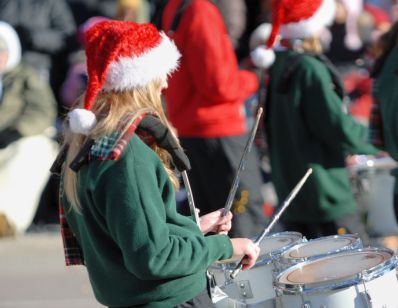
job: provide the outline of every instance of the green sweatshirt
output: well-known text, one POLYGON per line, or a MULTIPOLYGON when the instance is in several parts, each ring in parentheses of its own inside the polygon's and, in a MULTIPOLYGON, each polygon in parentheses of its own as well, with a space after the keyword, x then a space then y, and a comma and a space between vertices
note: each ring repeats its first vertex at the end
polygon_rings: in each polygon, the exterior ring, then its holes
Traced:
MULTIPOLYGON (((391 156, 394 159, 398 161, 398 123, 397 119, 398 109, 398 77, 397 73, 398 67, 398 47, 394 47, 389 54, 381 70, 378 74, 374 82, 374 90, 373 94, 375 98, 379 103, 381 115, 382 129, 384 144, 383 150, 387 151, 391 156)), ((395 193, 398 194, 398 181, 395 181, 395 193)), ((393 170, 393 174, 397 179, 398 175, 398 169, 393 170)))
POLYGON ((313 173, 303 187, 283 216, 284 220, 294 222, 310 223, 331 221, 353 211, 356 206, 345 164, 345 154, 374 154, 378 151, 367 142, 367 129, 344 112, 342 100, 335 92, 330 73, 321 61, 309 55, 304 55, 298 63, 288 84, 285 92, 281 91, 281 82, 282 76, 287 68, 288 58, 298 55, 295 51, 289 50, 276 53, 276 61, 270 69, 270 79, 268 99, 266 103, 266 136, 269 144, 272 178, 279 200, 283 201, 311 166, 313 173))
POLYGON ((94 160, 82 167, 78 174, 78 194, 82 208, 80 213, 69 209, 64 195, 62 199, 65 206, 66 217, 82 248, 90 280, 97 300, 105 305, 114 306, 144 305, 146 307, 171 307, 193 298, 206 287, 205 270, 216 260, 230 258, 232 254, 232 246, 229 238, 224 235, 203 236, 198 227, 192 219, 176 213, 175 193, 159 157, 134 134, 118 161, 104 161, 94 160))

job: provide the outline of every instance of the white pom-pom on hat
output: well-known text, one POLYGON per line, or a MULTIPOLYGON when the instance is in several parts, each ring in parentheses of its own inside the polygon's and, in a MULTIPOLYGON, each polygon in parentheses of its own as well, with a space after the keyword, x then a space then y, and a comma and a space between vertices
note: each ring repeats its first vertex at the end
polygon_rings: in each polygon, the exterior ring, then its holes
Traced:
POLYGON ((264 69, 269 67, 274 63, 275 59, 275 54, 273 50, 269 48, 267 48, 263 45, 264 46, 259 46, 257 47, 250 53, 251 59, 254 65, 259 68, 263 68, 264 69))
POLYGON ((79 134, 87 135, 90 131, 96 124, 97 123, 95 114, 92 111, 84 109, 78 108, 79 109, 75 109, 68 113, 69 121, 69 125, 72 132, 79 134))

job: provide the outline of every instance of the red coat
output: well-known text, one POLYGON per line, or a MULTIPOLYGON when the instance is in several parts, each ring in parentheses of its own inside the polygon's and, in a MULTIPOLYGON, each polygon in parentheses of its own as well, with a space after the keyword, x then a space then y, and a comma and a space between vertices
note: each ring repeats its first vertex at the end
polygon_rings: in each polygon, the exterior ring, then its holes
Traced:
MULTIPOLYGON (((176 128, 180 137, 220 137, 238 135, 245 133, 244 100, 256 91, 258 87, 258 81, 255 75, 248 71, 239 70, 238 63, 223 20, 217 8, 209 0, 193 0, 182 16, 177 30, 173 38, 182 55, 180 66, 177 72, 172 75, 169 81, 169 87, 165 91, 169 119, 176 128)), ((163 26, 166 33, 169 29, 181 0, 170 0, 165 9, 163 17, 163 26)))

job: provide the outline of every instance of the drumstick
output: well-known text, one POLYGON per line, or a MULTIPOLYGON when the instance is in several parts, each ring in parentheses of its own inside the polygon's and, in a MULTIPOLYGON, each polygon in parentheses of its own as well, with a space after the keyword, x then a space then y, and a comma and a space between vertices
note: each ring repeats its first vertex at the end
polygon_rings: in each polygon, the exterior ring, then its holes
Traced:
POLYGON ((228 196, 222 215, 223 216, 227 215, 230 210, 237 190, 239 183, 240 178, 240 174, 244 167, 246 157, 251 148, 252 144, 254 140, 257 129, 261 115, 262 115, 263 109, 261 106, 257 111, 256 120, 252 128, 251 133, 247 142, 240 161, 238 169, 237 169, 235 177, 228 196))
POLYGON ((187 195, 188 203, 190 210, 191 214, 194 218, 196 223, 199 227, 200 229, 200 224, 199 213, 198 209, 195 207, 192 190, 191 189, 187 173, 184 169, 184 171, 181 171, 181 173, 185 188, 187 195))
MULTIPOLYGON (((304 176, 298 183, 291 192, 285 200, 282 206, 265 229, 257 238, 254 243, 257 245, 261 242, 263 238, 267 235, 272 228, 286 209, 302 187, 309 176, 312 172, 312 168, 309 168, 304 176)), ((233 280, 241 270, 243 266, 242 262, 243 258, 241 260, 236 267, 232 272, 230 276, 233 280)))

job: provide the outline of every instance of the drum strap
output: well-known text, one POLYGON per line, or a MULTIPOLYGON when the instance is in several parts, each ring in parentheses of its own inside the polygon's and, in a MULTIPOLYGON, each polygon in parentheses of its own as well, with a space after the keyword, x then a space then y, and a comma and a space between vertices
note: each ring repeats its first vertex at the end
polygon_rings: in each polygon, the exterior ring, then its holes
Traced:
POLYGON ((191 3, 191 0, 182 0, 180 5, 178 9, 177 10, 171 25, 169 30, 168 33, 169 36, 172 37, 176 31, 180 23, 182 15, 191 3))

